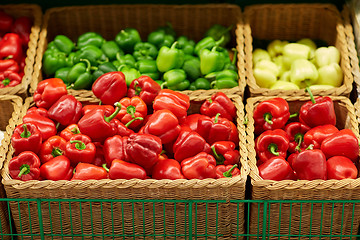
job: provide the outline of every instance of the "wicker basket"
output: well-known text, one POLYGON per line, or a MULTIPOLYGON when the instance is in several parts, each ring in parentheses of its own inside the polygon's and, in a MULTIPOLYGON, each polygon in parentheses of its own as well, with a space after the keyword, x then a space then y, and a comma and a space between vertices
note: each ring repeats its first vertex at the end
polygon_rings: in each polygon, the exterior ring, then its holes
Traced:
POLYGON ((272 90, 265 88, 260 88, 256 83, 253 73, 252 53, 253 49, 253 43, 257 41, 270 40, 275 40, 275 39, 292 41, 307 38, 324 41, 329 45, 333 45, 339 50, 341 55, 340 66, 343 72, 344 76, 343 84, 339 87, 327 90, 313 90, 314 95, 343 96, 349 96, 352 89, 353 77, 350 64, 351 58, 356 57, 352 51, 350 53, 348 43, 349 39, 353 38, 353 33, 344 29, 344 23, 339 12, 335 6, 330 4, 265 4, 263 5, 255 5, 246 7, 244 11, 245 57, 245 68, 247 85, 249 86, 250 96, 268 95, 273 96, 281 95, 288 96, 306 96, 304 89, 296 90, 272 90))
POLYGON ((4 94, 15 95, 19 95, 24 98, 27 97, 27 93, 33 73, 37 46, 41 26, 42 22, 42 11, 39 5, 32 4, 14 4, 10 5, 0 5, 0 9, 4 11, 12 16, 16 18, 18 17, 25 16, 30 17, 33 21, 33 25, 31 29, 30 39, 27 50, 26 55, 24 71, 24 75, 20 84, 14 87, 9 87, 0 89, 0 95, 6 95, 4 94))
MULTIPOLYGON (((79 6, 56 8, 47 10, 44 17, 44 24, 40 34, 39 47, 37 51, 34 80, 32 81, 30 91, 34 92, 39 81, 43 80, 42 71, 42 57, 48 42, 53 40, 56 35, 61 34, 66 35, 75 42, 79 35, 88 31, 94 31, 99 33, 107 40, 112 40, 120 30, 129 27, 137 28, 143 40, 146 39, 147 35, 158 27, 170 22, 178 35, 183 35, 187 36, 195 41, 201 40, 206 30, 215 23, 227 26, 233 25, 231 45, 237 48, 238 52, 238 59, 244 58, 243 43, 243 31, 241 19, 241 10, 238 6, 229 4, 178 5, 139 5, 108 5, 86 6, 79 6)), ((239 64, 243 62, 238 60, 239 87, 220 90, 228 94, 237 94, 242 96, 245 86, 245 73, 244 66, 239 64)), ((210 96, 218 90, 199 90, 195 91, 184 91, 184 93, 190 96, 210 96)), ((70 90, 69 93, 75 96, 88 97, 93 97, 92 92, 85 90, 70 90)))
MULTIPOLYGON (((77 180, 71 181, 34 181, 25 182, 11 179, 8 169, 8 165, 13 153, 13 149, 10 145, 8 152, 1 152, 6 158, 2 173, 4 187, 9 198, 44 198, 57 199, 61 198, 86 199, 179 199, 226 200, 222 203, 203 205, 197 206, 196 214, 193 221, 194 234, 222 235, 224 240, 230 238, 232 234, 238 231, 234 215, 228 212, 239 213, 239 234, 244 234, 244 206, 229 202, 233 199, 245 199, 245 187, 248 171, 246 159, 247 155, 246 149, 243 105, 241 97, 235 95, 229 96, 237 107, 237 126, 240 140, 239 149, 241 156, 241 176, 228 179, 181 180, 156 180, 152 179, 142 180, 135 179, 129 180, 109 180, 111 179, 81 181, 77 180)), ((153 208, 153 204, 140 203, 133 205, 110 204, 92 205, 92 211, 88 207, 89 202, 85 202, 81 209, 77 206, 72 206, 70 214, 68 203, 61 205, 61 215, 59 211, 59 207, 51 208, 45 202, 42 210, 43 228, 46 234, 123 234, 134 235, 163 233, 166 231, 167 236, 177 233, 173 238, 180 239, 186 235, 187 228, 185 219, 187 210, 180 204, 176 206, 176 216, 174 220, 174 204, 161 202, 153 208), (90 211, 97 217, 89 222, 90 211), (115 221, 114 233, 108 226, 112 226, 112 221, 115 221), (70 225, 72 220, 72 229, 65 227, 70 225), (121 220, 124 215, 126 220, 121 220), (157 219, 156 224, 151 224, 157 219)), ((17 230, 22 223, 22 233, 39 233, 40 229, 38 223, 38 211, 36 203, 29 206, 22 202, 10 205, 17 230), (32 228, 29 224, 29 214, 31 214, 32 228)), ((201 102, 207 97, 191 97, 192 103, 189 111, 198 112, 201 102)), ((24 105, 22 115, 33 103, 31 98, 27 98, 24 105)), ((76 98, 83 103, 99 101, 95 98, 76 98)), ((75 237, 71 239, 89 239, 86 237, 75 237)))
MULTIPOLYGON (((10 143, 10 139, 9 137, 12 133, 18 121, 21 114, 22 106, 23 101, 21 97, 13 95, 0 95, 0 113, 1 111, 0 120, 0 130, 5 132, 5 136, 0 145, 0 152, 7 152, 10 143)), ((1 200, 0 205, 0 210, 1 232, 3 234, 10 234, 11 232, 9 222, 9 216, 7 203, 1 200)), ((6 198, 6 197, 3 185, 1 183, 0 188, 0 198, 6 198)), ((4 154, 0 156, 0 166, 2 169, 2 165, 5 158, 4 154)), ((4 239, 10 239, 10 236, 4 236, 4 239)))
MULTIPOLYGON (((246 128, 248 148, 248 152, 252 190, 252 199, 261 200, 267 199, 274 200, 351 200, 360 198, 360 178, 339 180, 315 180, 311 181, 303 180, 294 181, 290 180, 277 181, 269 180, 264 180, 260 177, 256 162, 256 157, 254 135, 254 124, 253 113, 256 106, 262 101, 273 97, 254 97, 247 100, 246 110, 249 123, 246 128)), ((360 218, 360 206, 356 206, 353 220, 352 217, 353 205, 331 204, 307 204, 293 203, 292 205, 284 204, 281 206, 274 204, 272 208, 268 210, 270 222, 267 228, 268 234, 308 234, 315 235, 322 234, 326 235, 331 234, 341 234, 345 235, 352 234, 356 234, 357 229, 360 218)), ((337 128, 342 129, 346 128, 351 129, 359 139, 359 130, 354 107, 348 98, 342 96, 334 97, 333 98, 337 121, 337 128)), ((258 215, 262 217, 263 209, 258 209, 258 205, 254 204, 251 206, 250 227, 251 233, 256 233, 258 225, 262 230, 262 221, 258 222, 258 215)), ((288 101, 291 113, 298 112, 302 104, 309 100, 309 97, 297 97, 286 96, 282 97, 288 101)), ((282 238, 290 239, 288 236, 282 238)))

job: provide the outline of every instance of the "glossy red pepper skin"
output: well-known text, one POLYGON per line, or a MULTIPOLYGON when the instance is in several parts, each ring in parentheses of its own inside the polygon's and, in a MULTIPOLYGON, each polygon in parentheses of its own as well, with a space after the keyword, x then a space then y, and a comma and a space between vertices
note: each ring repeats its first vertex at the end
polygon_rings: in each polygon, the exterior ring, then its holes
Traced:
POLYGON ((122 160, 129 162, 131 162, 131 160, 129 156, 126 151, 126 147, 128 142, 128 137, 123 137, 119 135, 115 135, 106 139, 103 146, 104 157, 106 161, 108 167, 110 167, 113 160, 117 159, 122 160))
POLYGON ((263 163, 258 167, 259 171, 259 175, 265 180, 273 180, 277 181, 288 180, 295 180, 296 177, 295 177, 293 169, 292 169, 287 161, 282 157, 274 157, 263 163))
POLYGON ((160 180, 161 179, 168 179, 172 180, 179 179, 185 179, 185 178, 181 172, 181 167, 179 162, 173 159, 164 159, 159 161, 158 161, 154 167, 153 168, 152 174, 152 178, 160 180))
POLYGON ((67 95, 67 91, 66 86, 62 80, 58 78, 49 78, 51 79, 47 79, 40 82, 39 83, 34 93, 33 98, 35 103, 37 107, 48 109, 62 96, 67 95))
POLYGON ((240 155, 239 151, 235 149, 235 145, 233 142, 229 141, 220 141, 213 143, 211 146, 211 154, 215 157, 217 165, 232 165, 237 164, 239 163, 240 155))
POLYGON ((64 95, 49 108, 48 113, 49 118, 59 123, 64 126, 68 126, 68 125, 77 123, 81 117, 82 104, 75 97, 71 95, 64 95))
POLYGON ((10 58, 15 60, 18 64, 21 60, 23 56, 22 43, 22 41, 19 35, 15 33, 6 33, 0 42, 0 59, 10 58))
POLYGON ((15 128, 12 136, 11 137, 11 143, 14 149, 14 154, 17 155, 25 151, 31 151, 37 154, 39 151, 41 147, 42 141, 42 136, 40 132, 37 127, 33 124, 29 123, 25 123, 19 125, 15 128))
POLYGON ((14 179, 25 181, 34 180, 38 180, 40 176, 40 160, 38 156, 34 153, 30 151, 26 151, 21 153, 17 156, 12 158, 9 163, 9 172, 10 176, 14 179))
POLYGON ((153 107, 153 108, 155 112, 159 110, 167 109, 171 111, 178 119, 180 119, 187 116, 187 110, 189 109, 190 105, 190 99, 187 95, 168 89, 162 89, 158 94, 154 100, 153 107))
POLYGON ((219 112, 221 115, 221 117, 226 118, 231 121, 235 120, 236 114, 236 108, 234 104, 229 97, 228 97, 222 92, 218 92, 212 95, 210 100, 206 100, 201 106, 200 109, 200 113, 207 116, 211 117, 215 117, 219 112))
POLYGON ((148 175, 151 175, 152 167, 157 163, 159 155, 162 151, 162 146, 161 139, 156 136, 148 134, 142 134, 134 133, 128 137, 126 148, 126 152, 130 157, 132 162, 137 164, 143 167, 146 171, 148 175))
POLYGON ((68 126, 65 129, 61 131, 59 136, 63 138, 67 141, 69 141, 74 135, 79 134, 81 133, 79 129, 77 124, 72 124, 68 126))
POLYGON ((336 116, 333 102, 331 98, 326 96, 327 97, 318 97, 313 100, 316 102, 309 101, 302 105, 299 112, 299 121, 307 125, 312 128, 322 125, 330 124, 335 126, 336 124, 336 116))
POLYGON ((123 124, 123 123, 119 121, 115 122, 117 123, 117 132, 116 134, 124 137, 125 136, 129 136, 134 133, 136 133, 131 129, 130 129, 123 124))
POLYGON ((283 128, 289 119, 290 115, 289 109, 289 105, 285 99, 278 97, 280 98, 274 98, 260 102, 255 108, 253 114, 255 130, 255 134, 259 135, 263 132, 269 130, 279 129, 283 128))
POLYGON ((107 163, 106 162, 104 155, 103 146, 101 143, 97 142, 93 143, 95 144, 96 150, 95 157, 93 163, 94 165, 102 167, 102 166, 107 163))
POLYGON ((325 155, 327 159, 334 156, 343 156, 348 158, 352 160, 350 161, 356 162, 358 161, 359 149, 359 144, 358 140, 355 135, 351 129, 342 129, 323 140, 321 144, 321 149, 325 155))
POLYGON ((235 167, 238 165, 218 165, 215 167, 216 173, 216 179, 225 178, 229 178, 233 177, 238 176, 240 175, 240 171, 239 168, 235 167))
POLYGON ((20 70, 19 64, 13 59, 6 59, 4 60, 0 60, 0 72, 10 71, 13 72, 18 73, 20 70))
POLYGON ((11 28, 11 31, 19 35, 22 41, 22 45, 27 48, 30 37, 31 29, 33 24, 31 19, 30 18, 26 16, 21 16, 23 17, 16 18, 11 28))
POLYGON ((16 86, 20 84, 22 80, 22 78, 18 73, 10 71, 6 71, 4 72, 0 72, 0 88, 11 87, 12 87, 16 86))
POLYGON ((24 114, 23 121, 25 123, 31 123, 35 125, 41 133, 42 139, 42 141, 46 141, 49 138, 55 135, 56 135, 57 131, 55 124, 52 120, 37 113, 30 113, 25 115, 24 114))
POLYGON ((311 145, 313 145, 313 149, 320 149, 322 141, 335 133, 339 132, 339 131, 334 125, 326 124, 328 125, 323 125, 315 127, 309 130, 304 136, 304 140, 305 148, 306 148, 311 145))
POLYGON ((162 109, 157 111, 151 115, 141 131, 146 134, 150 134, 159 137, 161 140, 162 144, 166 144, 171 142, 175 140, 178 136, 181 130, 178 119, 177 118, 171 111, 166 109, 162 109))
POLYGON ((65 155, 70 159, 71 163, 72 166, 76 166, 79 162, 89 163, 93 163, 95 156, 96 152, 96 148, 94 144, 88 136, 81 134, 77 134, 71 137, 71 138, 67 143, 65 149, 65 155))
POLYGON ((334 179, 338 180, 347 179, 356 179, 358 175, 358 171, 355 165, 349 158, 341 156, 336 156, 329 158, 327 161, 327 179, 334 179))
POLYGON ((136 164, 117 159, 114 159, 111 164, 111 166, 109 169, 109 178, 114 180, 115 179, 147 179, 147 176, 146 172, 143 167, 140 166, 136 164))
POLYGON ((103 104, 108 105, 113 105, 125 96, 127 92, 127 87, 124 74, 121 72, 109 72, 102 75, 94 82, 92 86, 92 90, 95 96, 100 99, 103 104))
POLYGON ((314 150, 307 150, 300 152, 294 161, 293 160, 292 166, 297 175, 300 180, 312 180, 319 179, 326 180, 327 178, 327 167, 326 158, 324 154, 321 150, 317 149, 312 149, 314 150))
POLYGON ((99 180, 108 178, 108 175, 106 170, 102 167, 96 166, 92 164, 88 163, 80 163, 76 166, 75 171, 75 172, 71 180, 99 180))
POLYGON ((209 120, 212 119, 208 116, 201 114, 196 113, 187 116, 180 121, 180 125, 183 130, 187 130, 196 131, 197 133, 198 124, 198 120, 201 119, 205 119, 209 120))
POLYGON ((304 137, 304 136, 308 130, 309 131, 311 128, 306 125, 299 122, 294 122, 287 124, 284 129, 288 136, 290 142, 289 143, 289 147, 288 151, 291 153, 295 153, 297 151, 302 148, 305 148, 304 137))
POLYGON ((36 113, 44 117, 48 118, 47 109, 43 108, 32 107, 28 109, 26 113, 27 114, 36 113))
POLYGON ((194 156, 199 153, 202 152, 210 153, 211 149, 209 144, 207 143, 203 137, 202 137, 197 133, 193 131, 181 131, 177 139, 173 145, 174 158, 179 162, 181 162, 185 159, 194 156))
POLYGON ((268 130, 264 132, 256 138, 255 143, 255 150, 257 155, 258 163, 259 164, 261 164, 267 161, 272 158, 277 156, 281 157, 285 159, 287 155, 287 151, 289 146, 289 140, 287 135, 285 131, 281 129, 277 129, 273 130, 268 130))
POLYGON ((210 155, 206 153, 202 152, 194 156, 183 160, 181 163, 182 172, 185 178, 188 179, 198 179, 215 178, 216 176, 216 168, 215 170, 216 163, 215 159, 210 155))
POLYGON ((116 118, 120 120, 125 125, 132 121, 127 127, 128 127, 133 130, 137 128, 140 124, 141 125, 143 121, 147 114, 147 106, 143 100, 139 97, 135 96, 131 98, 126 97, 122 98, 119 102, 121 105, 121 109, 116 118), (137 118, 137 120, 133 121, 132 120, 137 118))
POLYGON ((93 109, 97 109, 99 108, 104 109, 106 114, 107 114, 107 116, 112 114, 114 111, 115 110, 113 106, 111 105, 86 105, 82 107, 82 115, 84 115, 89 112, 93 110, 93 109))
POLYGON ((62 155, 64 155, 66 148, 66 140, 62 138, 59 136, 52 136, 44 142, 43 143, 40 150, 39 156, 42 164, 47 162, 56 157, 62 155))
POLYGON ((143 75, 136 79, 132 81, 127 92, 127 96, 131 98, 135 96, 139 96, 145 103, 146 105, 151 106, 156 96, 157 96, 161 89, 160 85, 148 76, 143 75))
POLYGON ((61 155, 56 157, 45 163, 41 165, 40 170, 40 174, 43 179, 51 180, 55 181, 62 180, 69 180, 72 178, 73 174, 73 167, 71 167, 70 160, 65 156, 61 155))
POLYGON ((2 10, 0 10, 0 31, 3 32, 7 32, 11 31, 11 27, 14 21, 14 19, 13 17, 2 10))

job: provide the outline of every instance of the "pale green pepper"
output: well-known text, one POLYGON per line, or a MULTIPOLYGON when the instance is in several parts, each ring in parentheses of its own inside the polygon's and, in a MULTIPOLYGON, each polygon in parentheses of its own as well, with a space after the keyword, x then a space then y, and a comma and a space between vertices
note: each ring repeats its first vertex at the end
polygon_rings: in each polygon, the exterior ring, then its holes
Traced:
POLYGON ((281 80, 277 81, 270 87, 270 89, 274 89, 289 90, 299 90, 300 88, 295 84, 291 82, 283 81, 279 81, 281 80))
POLYGON ((254 65, 258 62, 262 60, 271 60, 271 58, 269 54, 266 50, 258 48, 254 50, 252 54, 252 58, 253 64, 254 65))
POLYGON ((298 59, 303 59, 308 60, 310 57, 310 47, 307 46, 302 44, 296 43, 290 43, 285 46, 284 45, 283 54, 284 57, 283 60, 284 63, 287 68, 290 68, 293 62, 298 59))
POLYGON ((305 88, 314 84, 317 83, 317 82, 319 75, 315 65, 309 61, 304 59, 297 59, 299 60, 295 60, 291 66, 290 80, 301 88, 305 88))
POLYGON ((267 49, 268 52, 271 58, 273 58, 280 55, 283 55, 283 50, 284 46, 288 44, 288 41, 274 40, 268 44, 267 49))
POLYGON ((340 61, 340 54, 339 50, 335 47, 334 46, 331 46, 327 47, 322 47, 318 48, 315 52, 315 61, 317 66, 320 67, 327 65, 328 65, 331 63, 339 63, 340 61))
POLYGON ((319 77, 317 83, 317 84, 324 85, 330 85, 335 87, 339 87, 342 85, 343 79, 343 73, 341 67, 336 63, 331 63, 331 64, 323 66, 319 68, 318 69, 319 77))

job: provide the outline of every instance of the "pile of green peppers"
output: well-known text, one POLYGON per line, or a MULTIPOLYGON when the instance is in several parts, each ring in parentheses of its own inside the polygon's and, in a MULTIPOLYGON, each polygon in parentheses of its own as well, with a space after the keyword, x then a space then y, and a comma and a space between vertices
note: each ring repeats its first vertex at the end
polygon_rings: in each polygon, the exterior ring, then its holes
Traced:
POLYGON ((48 77, 61 78, 68 87, 76 90, 81 89, 90 89, 96 79, 107 72, 120 71, 124 73, 128 87, 132 81, 142 75, 147 75, 159 83, 164 88, 175 90, 222 89, 238 86, 238 77, 236 63, 236 51, 231 60, 227 46, 231 38, 230 31, 233 26, 227 27, 215 24, 206 31, 204 38, 197 43, 185 36, 177 36, 170 23, 158 28, 147 36, 147 40, 143 42, 137 29, 131 28, 126 28, 120 31, 113 40, 107 41, 100 34, 93 32, 87 32, 79 36, 75 42, 66 36, 58 34, 52 41, 48 43, 47 48, 43 55, 43 73, 48 77))

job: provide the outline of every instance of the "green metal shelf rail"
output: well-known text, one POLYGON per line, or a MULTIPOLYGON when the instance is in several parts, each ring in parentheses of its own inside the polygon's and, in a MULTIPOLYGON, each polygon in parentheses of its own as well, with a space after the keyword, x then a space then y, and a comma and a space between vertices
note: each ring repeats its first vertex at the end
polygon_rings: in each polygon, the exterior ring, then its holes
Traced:
MULTIPOLYGON (((5 234, 5 226, 0 217, 0 239, 121 239, 223 239, 224 235, 220 232, 218 213, 213 220, 207 216, 208 209, 215 208, 217 213, 220 204, 226 203, 222 200, 131 200, 109 199, 15 199, 1 198, 0 203, 6 205, 9 212, 5 214, 10 225, 10 231, 5 234), (140 222, 144 223, 147 217, 153 218, 152 223, 140 226, 143 232, 139 234, 134 220, 140 217, 140 222), (206 217, 205 222, 201 223, 197 216, 199 205, 206 208, 206 217), (171 205, 173 222, 172 227, 172 233, 168 233, 168 215, 169 205, 171 205), (216 224, 216 231, 210 233, 206 230, 210 220, 216 224), (134 208, 142 208, 142 216, 134 216, 134 208), (82 210, 89 207, 91 216, 83 216, 82 210), (177 208, 185 209, 184 216, 177 215, 177 208), (198 233, 199 224, 205 225, 204 233, 198 233), (100 214, 92 213, 95 206, 100 208, 100 214), (111 224, 104 222, 105 214, 111 219, 111 224), (114 211, 115 207, 122 212, 119 223, 119 215, 114 211), (105 205, 111 209, 110 213, 102 211, 105 205), (156 231, 160 223, 164 226, 162 232, 156 231), (80 223, 72 218, 77 214, 80 216, 80 223), (60 232, 54 230, 56 223, 60 225, 60 232), (159 207, 163 209, 160 215, 156 213, 155 208, 159 209, 159 207), (144 210, 148 205, 153 211, 149 213, 144 210), (129 216, 123 213, 131 208, 129 216), (179 227, 183 228, 184 232, 178 233, 179 227), (91 229, 85 229, 84 225, 90 225, 91 229), (28 214, 23 214, 24 208, 28 210, 28 214), (50 216, 43 218, 45 212, 50 216), (15 231, 14 221, 18 223, 15 231), (66 226, 62 226, 65 222, 70 223, 66 226), (69 226, 68 233, 64 232, 69 226), (35 208, 35 213, 30 211, 35 208), (73 226, 76 221, 77 227, 73 226), (125 224, 126 220, 131 223, 125 224), (70 219, 65 219, 65 215, 70 219), (182 222, 177 221, 182 218, 182 222), (97 226, 94 221, 98 221, 97 226), (57 216, 53 215, 55 211, 57 216)), ((320 207, 324 209, 324 205, 332 205, 331 220, 331 225, 340 224, 342 229, 343 222, 333 222, 334 207, 342 209, 342 215, 345 214, 345 205, 352 210, 352 223, 357 223, 354 215, 356 204, 359 208, 360 200, 348 200, 344 201, 338 200, 231 200, 229 204, 235 204, 237 211, 228 213, 236 227, 230 237, 232 239, 330 239, 360 239, 357 224, 352 224, 351 229, 350 234, 335 234, 331 232, 322 234, 320 225, 320 234, 312 234, 311 223, 313 209, 320 207), (298 226, 299 232, 295 235, 291 229, 293 228, 291 209, 295 204, 302 209, 310 206, 310 216, 302 216, 302 210, 300 213, 298 226), (254 234, 250 234, 250 206, 258 208, 257 216, 258 226, 254 234), (285 206, 290 207, 290 219, 287 233, 282 233, 285 227, 281 225, 281 211, 285 206), (306 217, 310 217, 310 232, 302 232, 302 219, 306 217), (269 228, 273 221, 278 221, 279 231, 275 234, 269 233, 269 228), (276 207, 279 211, 279 219, 270 219, 270 212, 276 207), (245 219, 245 231, 241 233, 242 226, 240 226, 241 218, 245 219), (239 216, 240 205, 244 207, 245 216, 239 216)), ((328 214, 321 211, 321 225, 323 221, 323 215, 328 214)))

